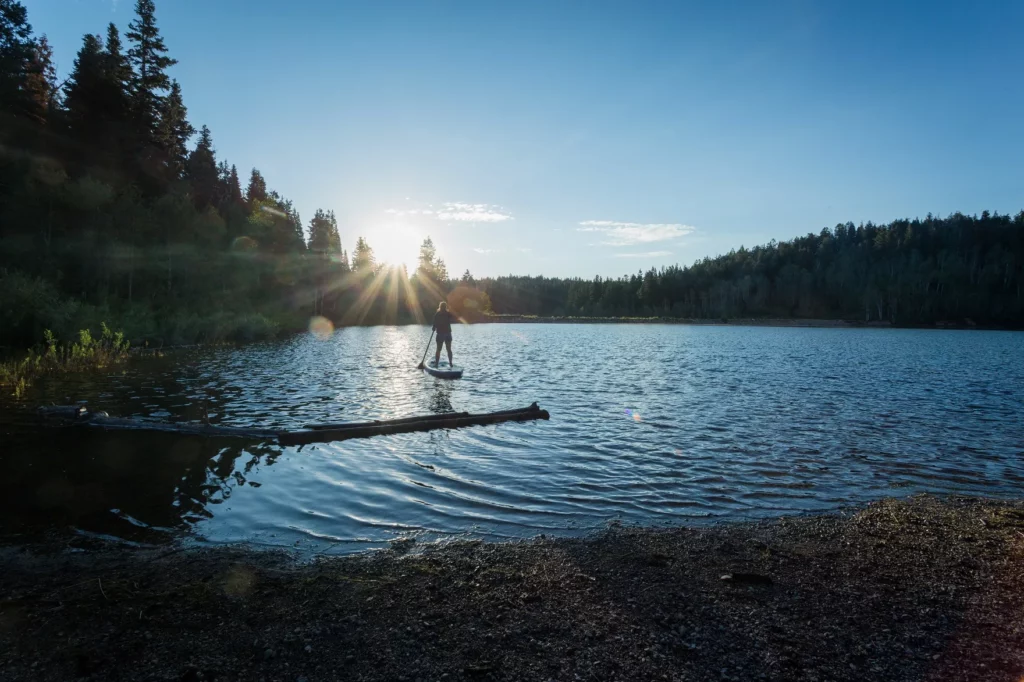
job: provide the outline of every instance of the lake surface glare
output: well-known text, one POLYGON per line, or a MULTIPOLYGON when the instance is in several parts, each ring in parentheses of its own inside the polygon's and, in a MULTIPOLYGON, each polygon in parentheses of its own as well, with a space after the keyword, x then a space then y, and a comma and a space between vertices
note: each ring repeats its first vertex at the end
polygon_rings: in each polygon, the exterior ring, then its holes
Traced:
POLYGON ((429 331, 417 326, 344 328, 325 341, 306 334, 282 342, 175 352, 161 358, 138 359, 110 374, 40 380, 23 402, 4 404, 0 530, 11 536, 61 528, 136 541, 242 542, 338 554, 377 547, 399 537, 504 539, 585 533, 617 522, 652 526, 822 510, 882 497, 923 492, 1019 497, 1024 479, 1024 334, 1006 332, 658 325, 490 324, 455 328, 454 351, 466 374, 461 381, 438 380, 416 369, 429 331), (551 420, 399 435, 297 448, 139 434, 107 435, 37 429, 28 411, 38 405, 81 401, 115 415, 198 421, 206 408, 215 424, 296 428, 315 422, 368 420, 453 411, 482 412, 528 406, 534 400, 551 413, 551 420))

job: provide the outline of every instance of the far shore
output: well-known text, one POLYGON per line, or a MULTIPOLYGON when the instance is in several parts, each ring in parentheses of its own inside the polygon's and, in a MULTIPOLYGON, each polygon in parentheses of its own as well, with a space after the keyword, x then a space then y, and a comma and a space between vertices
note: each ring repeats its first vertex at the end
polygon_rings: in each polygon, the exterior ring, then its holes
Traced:
POLYGON ((498 315, 479 316, 467 321, 474 324, 483 323, 537 323, 560 324, 666 324, 716 326, 810 327, 815 328, 895 328, 918 329, 1007 330, 1010 328, 979 325, 970 320, 937 322, 933 324, 894 324, 888 321, 866 321, 835 319, 773 318, 720 318, 710 319, 704 318, 644 317, 596 317, 519 315, 497 314, 498 315))
POLYGON ((918 496, 821 514, 663 530, 619 528, 585 539, 547 539, 499 544, 464 542, 423 546, 408 539, 380 552, 299 562, 292 555, 240 547, 130 549, 102 546, 71 551, 66 544, 0 549, 0 677, 6 680, 145 680, 318 682, 322 680, 481 681, 609 680, 986 681, 1018 682, 1024 675, 1024 501, 918 496))

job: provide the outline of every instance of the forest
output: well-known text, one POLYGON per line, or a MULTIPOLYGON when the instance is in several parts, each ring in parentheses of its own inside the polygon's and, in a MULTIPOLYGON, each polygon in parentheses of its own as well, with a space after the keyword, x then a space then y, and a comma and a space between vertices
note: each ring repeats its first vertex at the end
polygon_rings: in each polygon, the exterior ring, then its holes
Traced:
POLYGON ((886 225, 845 223, 788 241, 741 249, 720 256, 616 278, 474 277, 469 271, 452 278, 429 237, 422 244, 415 272, 378 262, 365 238, 343 249, 334 212, 323 207, 304 224, 292 202, 272 189, 256 167, 244 173, 216 153, 212 131, 190 121, 182 89, 168 72, 175 63, 159 31, 154 0, 136 0, 134 18, 123 31, 112 23, 99 33, 85 35, 67 78, 58 79, 48 38, 33 31, 25 6, 14 0, 0 0, 0 346, 11 350, 39 343, 48 329, 63 337, 107 323, 134 342, 155 345, 266 338, 309 328, 311 318, 340 325, 422 322, 444 298, 468 321, 483 321, 491 314, 697 318, 810 317, 925 325, 942 322, 1024 327, 1024 211, 1013 216, 990 213, 896 220, 886 225))
POLYGON ((1024 210, 1013 217, 984 211, 980 217, 955 214, 945 218, 903 219, 884 225, 846 223, 788 241, 741 249, 713 258, 705 258, 689 266, 669 266, 615 279, 572 279, 505 277, 481 282, 495 312, 538 315, 619 316, 653 316, 702 319, 763 318, 810 318, 889 323, 909 326, 943 324, 991 326, 1013 328, 1024 326, 1024 210))

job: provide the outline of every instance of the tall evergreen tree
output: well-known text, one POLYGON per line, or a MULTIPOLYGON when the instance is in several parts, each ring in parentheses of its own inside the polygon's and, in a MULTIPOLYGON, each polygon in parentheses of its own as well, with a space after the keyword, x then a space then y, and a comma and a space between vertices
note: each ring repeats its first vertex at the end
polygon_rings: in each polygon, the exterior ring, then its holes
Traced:
POLYGON ((71 144, 71 159, 90 167, 103 166, 109 170, 120 171, 125 160, 126 128, 130 120, 130 69, 120 47, 120 38, 115 25, 109 24, 105 46, 98 36, 86 35, 74 63, 72 72, 64 88, 65 94, 64 109, 71 144))
POLYGON ((32 46, 25 79, 26 113, 30 118, 38 123, 46 123, 58 106, 58 94, 56 68, 53 62, 53 52, 46 35, 42 35, 32 46))
POLYGON ((325 211, 317 208, 314 218, 310 220, 308 248, 312 252, 330 257, 340 257, 341 251, 340 238, 336 218, 333 211, 325 211))
POLYGON ((30 111, 27 84, 29 65, 33 55, 34 44, 31 38, 32 28, 27 19, 27 12, 24 6, 15 0, 0 0, 0 107, 11 113, 23 115, 30 111))
POLYGON ((437 254, 436 248, 431 238, 429 236, 421 243, 418 262, 417 275, 430 281, 437 285, 448 281, 448 274, 446 266, 444 262, 437 254))
POLYGON ((204 208, 217 203, 221 192, 220 172, 227 168, 219 169, 216 161, 211 132, 207 126, 203 125, 200 131, 196 146, 189 157, 187 165, 187 176, 189 180, 194 201, 198 208, 204 208))
POLYGON ((117 26, 112 22, 108 24, 105 45, 105 66, 104 70, 107 93, 106 115, 111 122, 119 126, 126 122, 131 111, 132 95, 132 86, 134 75, 128 58, 123 52, 122 43, 117 26))
POLYGON ((68 127, 73 138, 80 142, 88 141, 93 142, 98 137, 104 101, 105 57, 101 40, 97 35, 87 34, 83 37, 83 43, 73 63, 73 68, 65 87, 65 105, 68 127))
POLYGON ((130 23, 126 37, 133 43, 128 52, 130 63, 134 68, 134 77, 132 87, 134 115, 145 144, 154 142, 158 124, 162 117, 164 93, 172 88, 170 77, 165 71, 178 62, 166 55, 167 49, 156 25, 154 0, 137 0, 135 5, 136 19, 130 23))
POLYGON ((227 194, 227 200, 233 204, 240 205, 244 202, 240 185, 240 181, 236 166, 232 165, 230 169, 226 190, 227 194))
POLYGON ((372 273, 376 265, 375 257, 372 249, 363 237, 359 237, 356 243, 355 250, 352 256, 351 271, 361 274, 367 274, 372 273))
POLYGON ((164 161, 167 179, 173 181, 181 179, 184 173, 188 152, 187 145, 190 138, 195 134, 195 130, 187 120, 187 110, 183 101, 180 86, 177 81, 172 81, 169 94, 161 103, 156 139, 164 161))
POLYGON ((257 169, 253 168, 251 174, 249 183, 246 192, 246 200, 251 204, 264 201, 268 198, 267 188, 265 180, 257 169))

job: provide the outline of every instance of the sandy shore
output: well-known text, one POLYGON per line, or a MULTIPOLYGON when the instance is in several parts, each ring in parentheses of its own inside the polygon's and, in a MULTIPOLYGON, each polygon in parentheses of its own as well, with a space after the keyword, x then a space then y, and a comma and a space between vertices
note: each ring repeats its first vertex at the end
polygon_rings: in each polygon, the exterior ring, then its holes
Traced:
POLYGON ((673 530, 618 530, 583 540, 545 540, 508 544, 467 543, 419 548, 408 544, 371 555, 297 563, 289 556, 234 549, 194 550, 3 551, 0 555, 0 677, 4 680, 409 680, 1020 680, 1024 673, 1024 502, 917 497, 831 514, 673 530))

